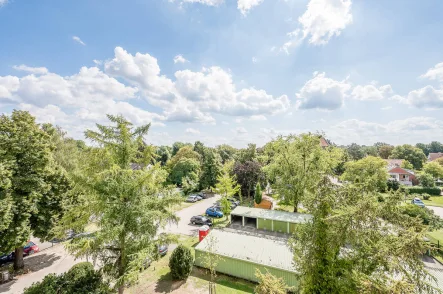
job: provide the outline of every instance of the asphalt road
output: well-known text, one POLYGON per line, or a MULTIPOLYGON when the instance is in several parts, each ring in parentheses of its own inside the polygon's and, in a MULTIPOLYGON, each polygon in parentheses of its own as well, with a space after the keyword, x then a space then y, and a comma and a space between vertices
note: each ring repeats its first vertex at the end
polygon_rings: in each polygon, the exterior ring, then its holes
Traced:
POLYGON ((429 206, 425 206, 428 208, 434 211, 434 213, 440 217, 441 218, 443 218, 443 207, 429 206))
MULTIPOLYGON (((37 238, 30 238, 40 247, 40 252, 25 258, 25 264, 31 265, 34 271, 8 283, 0 285, 0 293, 10 293, 17 294, 22 293, 25 288, 30 286, 32 283, 40 281, 47 275, 51 273, 58 274, 64 273, 74 265, 85 259, 74 259, 74 257, 67 253, 62 244, 53 244, 49 242, 42 242, 37 238)), ((197 235, 199 226, 194 226, 190 224, 190 218, 195 215, 203 214, 207 208, 213 205, 216 201, 220 199, 220 196, 214 196, 214 197, 202 200, 176 213, 181 218, 177 224, 171 224, 166 227, 163 232, 184 234, 189 235, 197 235)), ((168 250, 173 250, 176 245, 171 245, 168 250)))

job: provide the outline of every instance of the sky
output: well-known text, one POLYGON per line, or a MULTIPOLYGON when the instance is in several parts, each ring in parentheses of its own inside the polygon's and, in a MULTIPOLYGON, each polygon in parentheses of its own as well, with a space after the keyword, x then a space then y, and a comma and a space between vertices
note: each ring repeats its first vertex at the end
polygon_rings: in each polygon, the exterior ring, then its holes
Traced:
POLYGON ((39 123, 48 122, 62 127, 72 138, 83 139, 84 130, 94 128, 96 123, 107 124, 106 114, 122 114, 135 125, 152 123, 147 141, 156 145, 169 145, 176 141, 192 142, 199 140, 210 146, 225 144, 242 147, 250 143, 262 145, 279 135, 320 132, 337 144, 386 142, 392 144, 443 141, 443 36, 442 1, 360 0, 118 0, 97 1, 79 0, 50 1, 0 0, 0 112, 8 115, 15 109, 30 111, 39 123))

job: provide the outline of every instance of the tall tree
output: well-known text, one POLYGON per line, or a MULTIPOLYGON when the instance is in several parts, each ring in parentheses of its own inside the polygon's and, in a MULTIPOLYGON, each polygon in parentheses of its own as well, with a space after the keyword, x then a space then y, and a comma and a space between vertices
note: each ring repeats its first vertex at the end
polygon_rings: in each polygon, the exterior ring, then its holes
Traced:
POLYGON ((200 188, 205 189, 214 187, 217 182, 217 177, 219 176, 221 164, 219 155, 215 151, 214 149, 210 148, 205 148, 202 166, 202 171, 200 179, 200 188))
POLYGON ((430 174, 425 172, 421 172, 417 177, 419 182, 421 186, 429 188, 435 187, 435 182, 433 176, 430 174))
POLYGON ((255 202, 256 204, 260 204, 262 200, 262 192, 261 187, 259 183, 257 183, 255 190, 255 202))
POLYGON ((411 145, 406 144, 404 145, 400 145, 395 147, 392 152, 391 156, 388 158, 397 159, 405 159, 409 161, 413 165, 415 169, 421 169, 423 166, 427 159, 426 155, 424 154, 422 150, 418 148, 411 145))
POLYGON ((380 146, 379 150, 378 148, 378 153, 380 157, 384 159, 388 159, 391 154, 393 149, 394 149, 394 146, 388 145, 382 145, 384 146, 380 146))
POLYGON ((361 188, 371 183, 346 184, 342 187, 332 185, 326 177, 316 188, 315 193, 309 195, 303 204, 311 212, 313 217, 306 225, 298 227, 290 243, 294 253, 294 263, 300 275, 301 293, 438 293, 430 284, 431 279, 421 259, 422 255, 429 247, 424 240, 426 229, 421 220, 403 213, 403 195, 397 192, 388 194, 384 202, 377 201, 379 193, 367 188, 361 188))
MULTIPOLYGON (((170 187, 165 187, 166 172, 157 164, 148 168, 136 169, 131 169, 131 163, 145 163, 151 160, 153 154, 147 154, 138 148, 143 142, 143 138, 149 130, 149 124, 134 129, 131 123, 121 116, 107 115, 113 126, 97 125, 99 132, 87 130, 86 137, 103 147, 100 161, 106 163, 103 171, 90 173, 83 184, 88 188, 89 200, 76 210, 87 211, 94 220, 98 228, 93 238, 88 237, 78 238, 68 245, 68 249, 78 257, 87 255, 99 260, 104 273, 114 281, 119 293, 123 293, 125 285, 136 280, 144 261, 148 258, 153 259, 157 257, 158 245, 169 242, 168 236, 162 234, 158 235, 158 230, 170 221, 177 221, 177 217, 168 208, 181 202, 181 197, 170 187)), ((92 170, 96 170, 92 161, 92 170)))
POLYGON ((157 161, 161 163, 161 166, 165 166, 168 161, 172 156, 172 148, 168 146, 159 146, 156 150, 156 156, 157 161))
POLYGON ((200 172, 200 162, 194 159, 190 158, 182 158, 173 166, 168 178, 171 183, 178 185, 182 185, 184 177, 191 181, 198 181, 200 172))
POLYGON ((52 155, 49 135, 36 124, 34 119, 28 112, 20 111, 13 111, 12 116, 0 115, 0 166, 2 173, 10 176, 2 182, 9 187, 0 192, 0 201, 6 205, 1 210, 0 220, 5 221, 0 227, 0 253, 9 253, 14 248, 15 252, 14 269, 23 268, 23 246, 29 239, 32 232, 38 237, 44 239, 48 238, 54 225, 63 212, 62 202, 65 194, 69 188, 69 183, 62 169, 55 162, 52 155))
POLYGON ((199 154, 202 159, 204 157, 205 147, 203 143, 199 141, 196 141, 194 144, 193 150, 199 154))
POLYGON ((443 178, 443 166, 441 166, 438 162, 432 161, 434 162, 429 162, 424 165, 423 170, 424 172, 429 174, 433 176, 435 180, 436 179, 443 178))
POLYGON ((170 155, 175 156, 179 150, 183 147, 187 146, 191 146, 192 148, 192 144, 188 143, 179 142, 175 142, 174 144, 173 142, 172 149, 172 154, 170 155))
POLYGON ((234 166, 233 172, 235 175, 237 180, 240 185, 241 189, 241 194, 244 196, 251 197, 252 195, 251 193, 254 189, 255 184, 260 181, 264 181, 264 174, 259 163, 254 161, 247 161, 244 163, 236 162, 234 166))
POLYGON ((240 149, 237 153, 237 161, 241 163, 244 163, 248 161, 255 161, 257 156, 256 148, 256 144, 252 144, 250 143, 247 148, 243 149, 240 149))
POLYGON ((278 194, 281 199, 287 202, 294 207, 294 212, 297 212, 298 205, 303 199, 306 193, 310 193, 317 185, 319 180, 325 175, 333 175, 335 169, 343 156, 343 152, 339 149, 332 147, 324 149, 320 145, 320 137, 316 134, 303 134, 299 136, 292 135, 277 138, 270 147, 274 154, 270 164, 264 168, 266 173, 273 183, 272 187, 278 194))
POLYGON ((355 143, 351 143, 353 144, 346 146, 346 150, 352 160, 357 160, 362 159, 365 155, 364 149, 359 145, 355 143))
POLYGON ((218 177, 217 178, 217 182, 215 186, 217 193, 224 197, 229 198, 227 197, 232 197, 238 193, 240 189, 240 187, 237 183, 235 176, 231 176, 231 172, 233 168, 233 163, 232 161, 224 164, 222 169, 218 177))
POLYGON ((354 183, 366 182, 371 184, 366 186, 377 191, 385 191, 387 187, 387 183, 388 175, 386 165, 387 167, 387 162, 381 158, 370 156, 364 158, 357 161, 349 162, 345 164, 345 173, 341 176, 342 180, 347 181, 354 183))
POLYGON ((428 149, 430 153, 436 153, 443 152, 443 144, 439 142, 435 141, 431 142, 428 146, 428 149))
POLYGON ((237 152, 237 149, 231 146, 226 144, 224 144, 217 146, 216 149, 221 158, 221 159, 222 164, 226 164, 225 163, 230 161, 233 160, 237 152))
POLYGON ((427 157, 429 153, 430 153, 429 146, 430 145, 422 143, 418 143, 414 146, 422 150, 427 157))

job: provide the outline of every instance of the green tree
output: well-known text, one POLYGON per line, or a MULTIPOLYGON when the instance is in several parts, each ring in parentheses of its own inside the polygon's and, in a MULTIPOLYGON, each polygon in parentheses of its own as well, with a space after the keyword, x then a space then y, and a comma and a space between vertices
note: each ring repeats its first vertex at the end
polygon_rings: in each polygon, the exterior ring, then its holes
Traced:
POLYGON ((168 161, 172 156, 172 148, 168 146, 158 146, 156 150, 156 157, 157 161, 161 163, 161 166, 165 166, 168 161))
POLYGON ((438 153, 443 152, 443 144, 439 142, 435 141, 432 141, 428 146, 429 153, 438 153))
POLYGON ((414 146, 422 150, 425 155, 428 156, 429 152, 430 154, 429 145, 427 144, 422 143, 418 143, 414 146))
POLYGON ((171 171, 169 175, 169 181, 177 185, 182 185, 183 181, 185 177, 192 181, 197 181, 200 173, 200 162, 194 159, 190 158, 182 158, 173 166, 171 171))
POLYGON ((403 214, 403 195, 399 192, 387 194, 384 202, 378 202, 378 192, 362 189, 360 185, 348 184, 341 186, 332 185, 326 176, 313 193, 306 198, 304 205, 312 214, 312 219, 306 225, 297 227, 295 234, 290 243, 294 253, 294 263, 300 275, 300 283, 301 293, 438 293, 430 284, 431 279, 421 259, 422 254, 429 248, 424 239, 426 228, 420 219, 403 214))
POLYGON ((344 181, 348 181, 354 183, 362 183, 367 184, 365 188, 377 191, 385 191, 387 187, 387 183, 388 175, 386 167, 387 164, 386 161, 380 158, 371 156, 369 156, 357 161, 349 162, 345 164, 345 171, 341 178, 344 181))
POLYGON ((260 204, 262 200, 262 192, 261 187, 259 183, 257 183, 255 190, 255 203, 260 204))
POLYGON ((233 163, 232 161, 224 164, 222 169, 221 172, 217 178, 217 182, 215 186, 216 190, 216 192, 222 196, 227 198, 232 197, 237 194, 240 190, 240 186, 237 183, 235 176, 231 176, 231 171, 233 168, 233 163))
POLYGON ((211 148, 205 148, 202 166, 202 171, 200 179, 200 189, 206 189, 214 187, 217 182, 217 178, 220 172, 220 165, 221 167, 220 159, 217 153, 211 148))
POLYGON ((192 145, 191 147, 187 145, 183 147, 171 158, 167 165, 169 169, 171 169, 181 160, 186 158, 187 159, 193 159, 199 162, 201 161, 201 157, 197 152, 193 151, 192 145))
POLYGON ((422 150, 411 145, 405 144, 406 145, 402 145, 396 146, 392 151, 392 155, 388 158, 397 159, 404 159, 409 161, 413 165, 414 169, 421 169, 426 161, 427 159, 426 155, 424 154, 422 150))
POLYGON ((188 143, 178 142, 174 142, 176 143, 173 143, 172 147, 172 151, 171 156, 175 156, 179 150, 183 147, 188 146, 190 146, 192 150, 192 144, 188 143))
POLYGON ((172 278, 178 280, 183 280, 187 279, 190 274, 192 270, 194 259, 190 249, 181 244, 176 248, 175 248, 171 256, 169 261, 169 265, 171 273, 172 278))
POLYGON ((432 175, 425 172, 423 172, 418 175, 418 179, 421 186, 424 187, 428 188, 435 187, 435 183, 434 179, 432 175))
POLYGON ((194 144, 193 150, 199 154, 200 156, 200 158, 203 158, 204 157, 204 153, 206 148, 202 142, 198 141, 197 140, 194 144))
POLYGON ((4 222, 0 226, 0 253, 8 253, 14 249, 15 253, 14 268, 19 269, 24 267, 23 254, 23 246, 34 231, 34 236, 39 237, 44 240, 50 237, 53 226, 63 213, 63 198, 70 186, 62 168, 57 165, 51 152, 50 136, 36 124, 34 119, 28 112, 20 111, 13 111, 12 116, 0 115, 0 172, 8 177, 2 180, 3 189, 0 189, 0 200, 2 204, 0 219, 4 222))
POLYGON ((415 167, 407 160, 403 160, 401 164, 401 167, 407 169, 411 170, 415 167))
POLYGON ((439 216, 435 215, 433 211, 428 208, 424 207, 420 207, 416 205, 411 204, 407 204, 407 205, 402 206, 402 213, 405 214, 409 215, 411 217, 417 217, 421 219, 422 223, 428 227, 430 231, 441 229, 443 226, 443 220, 439 216))
POLYGON ((264 174, 259 163, 254 161, 248 161, 244 163, 236 162, 234 166, 233 171, 239 184, 241 188, 241 193, 243 196, 252 197, 251 193, 253 190, 256 183, 264 180, 264 174))
POLYGON ((441 166, 438 162, 432 161, 433 162, 429 162, 424 165, 423 170, 424 172, 429 174, 433 176, 435 180, 443 177, 443 166, 441 166))
POLYGON ((241 162, 239 163, 244 163, 248 161, 255 161, 257 156, 256 148, 256 144, 248 144, 248 147, 244 149, 240 149, 237 153, 237 157, 236 161, 241 162))
POLYGON ((184 177, 182 180, 182 188, 183 192, 185 195, 189 195, 192 192, 196 191, 198 187, 199 183, 197 178, 193 179, 192 179, 188 177, 184 177))
POLYGON ((218 146, 217 145, 216 149, 221 159, 221 163, 224 164, 227 162, 234 160, 235 157, 237 152, 237 149, 231 146, 226 144, 223 144, 218 146))
MULTIPOLYGON (((99 260, 103 273, 114 281, 119 293, 123 293, 125 285, 131 282, 135 282, 146 259, 155 259, 158 254, 158 245, 170 242, 170 237, 163 234, 158 235, 158 230, 170 221, 177 221, 177 216, 168 209, 172 206, 181 203, 181 197, 170 187, 165 187, 166 172, 157 164, 148 168, 132 170, 131 163, 143 163, 151 160, 153 154, 148 154, 138 148, 143 142, 143 138, 149 130, 149 125, 133 128, 131 123, 121 116, 108 115, 109 120, 115 125, 111 126, 97 125, 99 132, 87 131, 86 137, 103 147, 101 154, 100 162, 112 162, 101 171, 90 173, 83 183, 88 189, 89 199, 75 210, 85 211, 89 213, 89 217, 95 220, 98 230, 92 238, 88 236, 74 239, 67 247, 76 257, 90 256, 95 260, 99 260)), ((95 161, 91 160, 91 170, 95 170, 95 161)))
POLYGON ((433 161, 436 162, 442 166, 443 166, 443 157, 439 158, 433 161))
POLYGON ((283 278, 279 278, 273 275, 267 271, 266 273, 262 273, 261 271, 256 268, 255 273, 255 275, 259 281, 259 283, 256 287, 255 289, 255 293, 260 294, 285 294, 287 293, 286 288, 287 288, 283 278))
POLYGON ((367 156, 378 156, 378 151, 376 147, 374 146, 363 146, 361 147, 366 157, 367 156))
POLYGON ((384 159, 388 159, 391 155, 394 148, 394 146, 388 145, 382 145, 384 146, 380 146, 379 150, 378 148, 378 153, 380 157, 384 159))
POLYGON ((310 133, 298 136, 292 135, 285 137, 278 137, 269 147, 274 153, 270 164, 264 168, 272 185, 273 190, 277 193, 280 198, 294 207, 294 212, 297 212, 298 205, 307 193, 311 193, 321 179, 325 174, 332 176, 344 153, 340 149, 333 147, 324 149, 320 145, 320 140, 319 135, 310 133))
POLYGON ((350 157, 351 160, 357 160, 362 159, 365 155, 364 149, 359 145, 355 143, 351 143, 353 144, 346 146, 346 151, 350 157))

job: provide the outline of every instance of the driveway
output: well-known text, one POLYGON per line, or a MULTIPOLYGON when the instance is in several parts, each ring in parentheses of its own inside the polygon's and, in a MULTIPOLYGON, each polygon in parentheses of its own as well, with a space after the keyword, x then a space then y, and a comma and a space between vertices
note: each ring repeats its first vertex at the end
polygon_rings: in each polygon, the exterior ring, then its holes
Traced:
POLYGON ((425 206, 428 208, 434 211, 435 214, 439 216, 439 217, 443 219, 443 207, 429 206, 425 206))
POLYGON ((205 213, 206 209, 213 205, 216 201, 220 200, 220 195, 214 195, 216 196, 206 199, 204 199, 196 203, 191 206, 176 212, 176 214, 181 220, 176 224, 168 224, 162 232, 182 234, 187 235, 194 236, 198 235, 198 228, 201 226, 197 226, 190 224, 190 220, 192 216, 200 215, 205 213))

